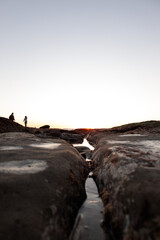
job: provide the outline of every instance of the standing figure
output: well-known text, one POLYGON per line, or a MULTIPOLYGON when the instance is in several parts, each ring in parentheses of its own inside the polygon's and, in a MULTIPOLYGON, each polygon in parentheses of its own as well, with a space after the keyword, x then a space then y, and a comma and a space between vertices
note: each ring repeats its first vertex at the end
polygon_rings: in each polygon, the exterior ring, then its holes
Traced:
POLYGON ((9 117, 10 120, 13 121, 15 120, 14 115, 14 113, 12 113, 9 117))
POLYGON ((23 120, 25 124, 25 127, 27 127, 27 116, 25 116, 24 120, 23 120))

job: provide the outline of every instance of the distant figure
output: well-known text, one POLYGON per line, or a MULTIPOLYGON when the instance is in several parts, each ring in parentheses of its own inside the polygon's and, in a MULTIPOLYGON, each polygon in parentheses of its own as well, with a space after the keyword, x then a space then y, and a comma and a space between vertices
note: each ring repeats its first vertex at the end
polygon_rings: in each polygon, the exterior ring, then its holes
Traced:
POLYGON ((12 113, 9 117, 10 120, 13 121, 15 120, 14 115, 14 113, 12 113))
POLYGON ((25 127, 27 127, 27 116, 25 116, 24 120, 23 120, 25 124, 25 127))

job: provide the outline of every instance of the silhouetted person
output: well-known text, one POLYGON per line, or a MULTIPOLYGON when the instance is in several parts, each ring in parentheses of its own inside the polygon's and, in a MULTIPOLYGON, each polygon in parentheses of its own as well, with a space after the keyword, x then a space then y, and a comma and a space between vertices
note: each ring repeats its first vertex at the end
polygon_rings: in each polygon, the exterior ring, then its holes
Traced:
POLYGON ((14 113, 12 113, 9 117, 10 120, 13 121, 15 120, 14 115, 14 113))
POLYGON ((27 116, 25 116, 24 120, 23 120, 25 124, 25 127, 27 127, 27 116))

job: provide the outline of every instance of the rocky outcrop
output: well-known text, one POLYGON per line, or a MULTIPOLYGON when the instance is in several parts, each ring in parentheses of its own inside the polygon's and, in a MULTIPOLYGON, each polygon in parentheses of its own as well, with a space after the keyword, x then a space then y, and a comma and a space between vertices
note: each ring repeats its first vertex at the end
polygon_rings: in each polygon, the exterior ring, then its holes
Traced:
POLYGON ((121 134, 125 133, 132 134, 160 134, 160 121, 145 121, 147 122, 142 122, 126 124, 121 126, 111 128, 99 129, 90 129, 86 137, 89 142, 93 145, 96 146, 96 145, 100 139, 101 139, 107 135, 112 134, 121 134))
POLYGON ((0 133, 9 132, 26 132, 27 130, 26 128, 19 124, 13 121, 6 118, 0 117, 0 133))
POLYGON ((14 121, 12 121, 6 118, 0 117, 0 133, 11 132, 26 132, 34 134, 39 137, 44 138, 63 139, 72 144, 78 144, 82 143, 84 138, 86 134, 86 131, 82 129, 72 130, 67 130, 63 129, 53 128, 51 128, 51 130, 49 125, 45 125, 39 128, 25 127, 21 125, 14 121))
POLYGON ((160 198, 160 148, 160 134, 152 134, 150 133, 146 135, 136 134, 107 134, 102 136, 99 140, 92 156, 94 163, 94 177, 98 187, 99 191, 104 203, 104 226, 107 232, 110 232, 111 239, 126 240, 148 240, 152 239, 156 240, 160 239, 160 210, 159 206, 160 198))
POLYGON ((57 240, 68 239, 71 230, 78 210, 86 196, 84 186, 85 180, 88 174, 88 170, 85 161, 74 147, 73 147, 65 141, 60 139, 41 139, 31 134, 25 133, 4 133, 0 135, 0 217, 0 239, 7 239, 26 240, 30 239, 35 240, 44 240, 48 239, 53 240, 57 240))
POLYGON ((41 129, 49 129, 50 127, 50 125, 44 125, 39 128, 41 129))
POLYGON ((62 132, 60 136, 61 139, 63 139, 72 144, 81 143, 83 142, 83 136, 80 134, 73 132, 62 132))
POLYGON ((84 134, 80 133, 75 130, 71 130, 57 129, 40 129, 36 131, 35 134, 40 137, 47 138, 45 137, 49 138, 48 137, 50 138, 59 139, 59 138, 65 140, 70 143, 73 144, 79 144, 83 142, 84 134))
POLYGON ((16 132, 0 134, 0 239, 23 240, 31 239, 36 240, 57 239, 55 240, 67 239, 72 228, 76 214, 85 197, 84 184, 88 171, 84 157, 89 159, 91 152, 86 148, 77 146, 74 148, 69 143, 76 144, 82 142, 85 136, 95 148, 92 155, 94 167, 93 175, 104 203, 104 228, 110 235, 110 239, 121 240, 160 240, 160 212, 159 208, 160 194, 160 121, 154 121, 130 124, 110 129, 78 129, 70 131, 61 129, 36 129, 26 128, 16 123, 4 118, 0 118, 0 132, 16 132), (20 132, 33 131, 34 135, 20 132))

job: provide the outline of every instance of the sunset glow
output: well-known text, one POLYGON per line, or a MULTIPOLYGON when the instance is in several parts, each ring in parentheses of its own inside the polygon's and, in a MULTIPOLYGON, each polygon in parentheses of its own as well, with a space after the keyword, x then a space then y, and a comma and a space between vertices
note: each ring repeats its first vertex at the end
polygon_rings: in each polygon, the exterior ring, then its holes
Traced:
POLYGON ((14 112, 16 122, 23 124, 24 115, 28 115, 28 126, 37 127, 48 123, 51 127, 70 128, 105 128, 132 122, 160 119, 160 111, 158 105, 160 98, 159 90, 160 86, 160 1, 136 0, 132 1, 124 0, 77 1, 51 0, 44 1, 40 0, 26 1, 14 0, 0 1, 0 28, 1 34, 0 43, 1 63, 0 79, 1 83, 0 94, 1 109, 0 116, 7 117, 14 112))

